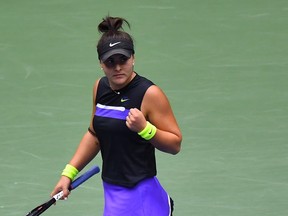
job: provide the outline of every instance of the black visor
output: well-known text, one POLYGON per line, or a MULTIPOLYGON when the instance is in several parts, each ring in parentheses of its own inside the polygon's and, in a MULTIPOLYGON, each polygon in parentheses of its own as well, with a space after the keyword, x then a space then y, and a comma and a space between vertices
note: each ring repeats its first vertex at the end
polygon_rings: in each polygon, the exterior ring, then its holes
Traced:
POLYGON ((132 54, 134 54, 134 50, 133 43, 130 43, 132 42, 125 40, 121 40, 113 39, 105 43, 101 46, 97 47, 98 57, 99 60, 103 61, 107 60, 110 56, 117 54, 121 54, 126 56, 127 57, 131 57, 132 54))

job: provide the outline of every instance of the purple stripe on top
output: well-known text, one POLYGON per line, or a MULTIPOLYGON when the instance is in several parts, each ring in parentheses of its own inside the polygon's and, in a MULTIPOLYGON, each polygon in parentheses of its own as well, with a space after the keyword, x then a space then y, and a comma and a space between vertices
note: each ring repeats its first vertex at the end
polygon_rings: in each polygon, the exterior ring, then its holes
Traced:
POLYGON ((128 117, 129 110, 124 107, 114 106, 108 106, 100 104, 97 104, 96 107, 96 111, 94 115, 102 117, 105 117, 117 119, 126 120, 127 115, 128 117))

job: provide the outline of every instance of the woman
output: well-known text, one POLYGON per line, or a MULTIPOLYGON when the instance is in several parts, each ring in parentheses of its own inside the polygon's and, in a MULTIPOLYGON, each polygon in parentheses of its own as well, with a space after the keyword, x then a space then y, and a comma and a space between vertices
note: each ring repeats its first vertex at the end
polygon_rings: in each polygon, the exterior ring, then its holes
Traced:
POLYGON ((89 128, 83 137, 74 155, 63 171, 60 179, 51 194, 52 196, 63 189, 65 199, 69 194, 68 188, 74 178, 100 151, 103 160, 102 175, 105 201, 104 216, 165 216, 172 215, 173 205, 172 200, 157 180, 156 175, 155 149, 172 154, 176 154, 180 151, 182 136, 169 102, 162 90, 147 79, 137 74, 134 70, 134 46, 132 37, 121 28, 124 23, 130 26, 126 19, 116 17, 107 17, 97 26, 102 35, 97 45, 98 58, 105 76, 95 82, 93 90, 93 99, 92 116, 89 128))

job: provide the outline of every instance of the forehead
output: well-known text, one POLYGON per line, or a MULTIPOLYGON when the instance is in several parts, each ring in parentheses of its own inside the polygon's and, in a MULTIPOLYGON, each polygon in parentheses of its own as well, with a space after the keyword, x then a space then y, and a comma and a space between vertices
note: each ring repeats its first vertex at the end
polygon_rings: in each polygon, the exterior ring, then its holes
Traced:
POLYGON ((113 60, 124 59, 128 59, 132 56, 128 57, 127 56, 120 54, 115 54, 113 55, 108 58, 107 58, 106 62, 108 60, 113 60))

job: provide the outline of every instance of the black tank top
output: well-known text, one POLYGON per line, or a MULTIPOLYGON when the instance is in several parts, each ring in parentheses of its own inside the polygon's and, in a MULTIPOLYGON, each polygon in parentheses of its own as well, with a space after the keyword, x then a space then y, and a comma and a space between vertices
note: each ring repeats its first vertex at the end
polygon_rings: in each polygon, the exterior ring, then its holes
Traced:
POLYGON ((101 148, 101 153, 103 162, 102 167, 102 178, 104 182, 128 187, 132 187, 142 180, 156 175, 155 149, 153 145, 139 136, 136 132, 132 132, 126 125, 126 117, 128 114, 130 108, 137 108, 140 110, 142 100, 146 91, 153 83, 149 80, 136 74, 132 81, 125 87, 117 92, 114 91, 110 88, 107 77, 102 77, 99 81, 96 98, 96 110, 93 121, 93 126, 99 140, 101 148))

